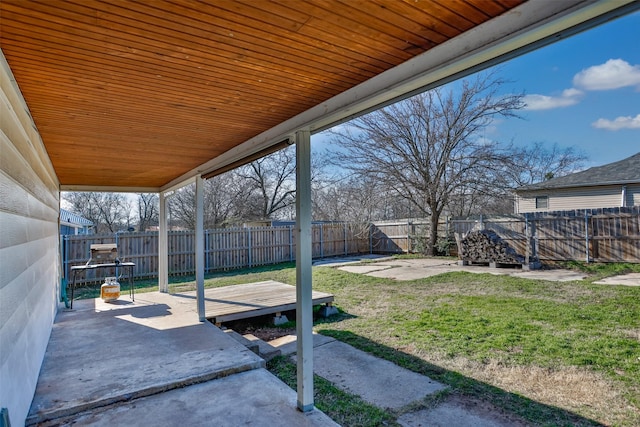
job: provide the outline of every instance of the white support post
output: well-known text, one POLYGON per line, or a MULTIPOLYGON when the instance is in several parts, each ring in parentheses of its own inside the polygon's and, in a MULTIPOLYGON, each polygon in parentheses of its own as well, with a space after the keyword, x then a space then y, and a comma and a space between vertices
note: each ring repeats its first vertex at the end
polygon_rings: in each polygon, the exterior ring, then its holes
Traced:
POLYGON ((313 342, 312 329, 313 325, 312 288, 312 240, 311 217, 311 174, 310 131, 296 131, 296 226, 297 230, 296 253, 296 318, 297 340, 297 405, 299 410, 306 412, 313 410, 314 406, 313 377, 313 342))
POLYGON ((159 220, 158 263, 158 280, 159 292, 168 293, 168 230, 167 199, 165 192, 161 191, 159 194, 159 220))
POLYGON ((196 286, 197 284, 197 307, 199 319, 202 322, 206 321, 205 311, 204 290, 204 187, 204 183, 201 176, 196 176, 196 219, 195 242, 196 286))

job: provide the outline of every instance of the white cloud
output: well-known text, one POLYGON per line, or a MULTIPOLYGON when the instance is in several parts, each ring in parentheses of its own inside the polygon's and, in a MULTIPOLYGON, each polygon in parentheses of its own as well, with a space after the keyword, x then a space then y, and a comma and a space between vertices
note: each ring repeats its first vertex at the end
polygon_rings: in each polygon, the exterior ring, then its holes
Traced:
POLYGON ((572 88, 568 89, 567 89, 562 92, 562 97, 567 98, 579 97, 583 95, 583 92, 578 89, 572 88))
POLYGON ((525 110, 544 110, 565 107, 573 105, 579 102, 579 101, 584 92, 574 88, 570 88, 563 91, 560 96, 550 96, 537 94, 525 95, 523 100, 526 105, 525 110))
POLYGON ((591 124, 595 128, 610 130, 615 131, 622 129, 640 129, 640 113, 634 117, 628 116, 624 116, 618 117, 614 120, 610 120, 601 118, 591 124))
POLYGON ((573 80, 574 86, 589 90, 602 90, 615 89, 630 86, 640 86, 640 65, 633 66, 621 59, 609 59, 606 63, 590 67, 581 71, 574 76, 573 80))
POLYGON ((480 145, 485 147, 489 147, 496 144, 496 142, 490 138, 483 136, 479 136, 481 137, 476 138, 476 143, 480 145))

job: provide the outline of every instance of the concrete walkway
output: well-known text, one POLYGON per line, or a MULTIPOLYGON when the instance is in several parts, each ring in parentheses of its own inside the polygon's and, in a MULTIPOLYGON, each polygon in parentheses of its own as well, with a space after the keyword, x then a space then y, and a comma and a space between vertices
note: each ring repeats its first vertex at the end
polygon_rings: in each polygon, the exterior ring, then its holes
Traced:
MULTIPOLYGON (((560 269, 524 271, 520 269, 510 268, 491 268, 487 266, 459 266, 456 260, 432 258, 384 260, 375 263, 360 265, 341 265, 337 267, 341 270, 382 278, 388 278, 396 280, 415 280, 455 271, 462 271, 474 273, 487 273, 497 275, 508 275, 516 277, 554 281, 571 281, 584 279, 586 275, 578 272, 560 269)), ((330 264, 326 266, 335 266, 330 264)))
MULTIPOLYGON (((425 408, 421 407, 421 402, 438 392, 445 391, 448 387, 427 377, 408 370, 385 360, 380 359, 340 341, 314 333, 314 373, 330 381, 337 387, 351 394, 359 395, 364 401, 381 408, 393 410, 401 414, 397 420, 399 424, 405 427, 439 426, 474 427, 517 427, 526 425, 520 419, 495 408, 486 403, 462 401, 454 396, 446 398, 436 405, 425 408)), ((291 355, 292 361, 296 361, 293 356, 296 351, 296 336, 290 335, 268 342, 281 351, 283 355, 291 355)))
MULTIPOLYGON (((382 278, 388 278, 396 280, 415 280, 455 271, 462 271, 474 273, 486 273, 496 275, 507 275, 522 278, 562 282, 583 280, 588 277, 585 273, 562 269, 536 270, 525 270, 513 268, 493 268, 486 266, 459 266, 457 260, 432 258, 406 259, 395 259, 387 257, 374 256, 370 258, 361 258, 357 257, 352 260, 345 258, 334 260, 325 260, 319 265, 337 268, 344 271, 382 278), (359 264, 364 260, 370 260, 375 262, 364 264, 359 264)), ((633 286, 640 286, 640 273, 629 273, 629 274, 610 277, 592 283, 595 284, 633 286)))
MULTIPOLYGON (((314 334, 314 373, 328 380, 341 389, 351 394, 357 395, 367 402, 382 408, 398 409, 422 399, 447 387, 424 376, 400 367, 388 361, 380 359, 340 341, 318 334, 314 334)), ((295 336, 291 335, 271 341, 271 345, 281 350, 283 355, 293 355, 296 350, 295 336)))
POLYGON ((267 371, 263 360, 210 323, 198 321, 195 302, 155 292, 136 295, 135 303, 125 296, 110 305, 98 299, 75 301, 73 311, 62 311, 57 314, 26 424, 61 425, 76 423, 85 425, 202 425, 235 426, 242 420, 260 425, 309 426, 336 426, 334 422, 318 410, 304 415, 296 409, 296 393, 267 371))
POLYGON ((640 273, 629 273, 629 274, 610 277, 603 279, 599 281, 593 282, 594 284, 613 285, 636 286, 640 286, 640 273))

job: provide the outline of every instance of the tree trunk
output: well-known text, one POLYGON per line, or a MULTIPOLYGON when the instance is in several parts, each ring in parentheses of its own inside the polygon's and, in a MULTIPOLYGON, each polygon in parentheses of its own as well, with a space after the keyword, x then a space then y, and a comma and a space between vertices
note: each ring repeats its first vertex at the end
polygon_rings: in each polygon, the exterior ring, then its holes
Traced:
POLYGON ((433 256, 437 254, 436 245, 437 240, 438 236, 438 227, 440 212, 434 211, 432 209, 432 213, 430 217, 430 229, 426 255, 433 256))

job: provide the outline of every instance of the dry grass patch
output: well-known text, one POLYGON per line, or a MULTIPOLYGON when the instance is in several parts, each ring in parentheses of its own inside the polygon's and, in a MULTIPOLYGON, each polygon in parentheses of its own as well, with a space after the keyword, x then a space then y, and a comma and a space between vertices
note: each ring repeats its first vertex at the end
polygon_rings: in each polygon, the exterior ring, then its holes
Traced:
POLYGON ((585 415, 607 425, 618 425, 633 414, 632 407, 622 394, 618 385, 600 373, 573 366, 554 368, 546 368, 538 366, 508 366, 493 360, 485 364, 459 357, 448 359, 443 357, 435 358, 431 355, 421 354, 422 358, 429 362, 463 374, 480 381, 485 382, 509 392, 523 395, 538 402, 559 407, 585 415))
MULTIPOLYGON (((636 421, 640 422, 640 412, 624 397, 621 385, 608 378, 604 374, 587 369, 574 366, 567 366, 551 368, 532 365, 527 366, 507 365, 497 360, 488 360, 486 364, 463 357, 450 357, 436 350, 427 350, 413 343, 403 345, 399 343, 398 337, 392 337, 382 334, 377 339, 388 341, 396 350, 419 358, 428 363, 491 385, 511 393, 516 393, 541 403, 580 413, 607 425, 636 425, 624 422, 639 417, 636 421)), ((512 352, 520 353, 522 349, 512 349, 512 352)))
MULTIPOLYGON (((635 340, 640 341, 640 329, 635 329, 637 330, 632 330, 626 331, 626 336, 630 338, 635 340)), ((640 356, 639 359, 640 361, 640 356)))

